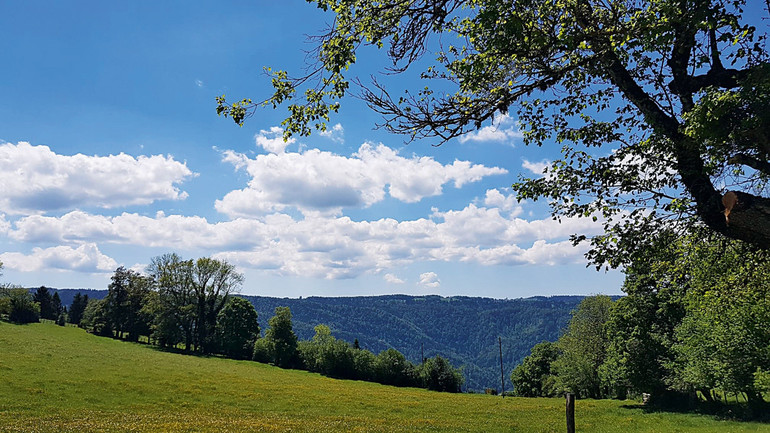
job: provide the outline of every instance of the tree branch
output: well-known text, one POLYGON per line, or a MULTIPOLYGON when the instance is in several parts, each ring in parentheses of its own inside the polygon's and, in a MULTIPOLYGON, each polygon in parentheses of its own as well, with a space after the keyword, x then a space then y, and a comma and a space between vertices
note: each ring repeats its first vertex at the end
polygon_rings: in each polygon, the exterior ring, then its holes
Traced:
POLYGON ((743 153, 739 153, 729 159, 729 163, 744 165, 752 168, 766 175, 770 175, 770 163, 759 159, 750 155, 743 153))
MULTIPOLYGON (((687 72, 691 57, 692 50, 696 43, 695 37, 696 31, 691 27, 679 22, 674 25, 674 31, 675 37, 670 58, 668 64, 671 69, 673 79, 669 85, 669 89, 679 97, 685 112, 690 111, 694 106, 693 97, 693 93, 686 84, 690 82, 690 77, 687 72)), ((680 3, 681 13, 684 14, 687 9, 684 1, 680 3)))

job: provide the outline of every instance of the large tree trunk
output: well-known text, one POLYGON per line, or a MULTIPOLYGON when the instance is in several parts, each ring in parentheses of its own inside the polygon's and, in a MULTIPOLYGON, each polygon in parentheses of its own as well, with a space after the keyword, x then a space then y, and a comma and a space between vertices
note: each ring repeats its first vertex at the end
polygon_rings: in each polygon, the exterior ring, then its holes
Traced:
POLYGON ((738 200, 729 211, 723 202, 724 195, 720 193, 715 189, 711 180, 705 173, 705 169, 701 156, 696 150, 697 146, 681 134, 677 134, 678 141, 676 146, 677 152, 678 171, 686 188, 695 201, 698 217, 710 228, 730 238, 744 241, 764 249, 770 248, 770 199, 738 191, 732 191, 738 200))

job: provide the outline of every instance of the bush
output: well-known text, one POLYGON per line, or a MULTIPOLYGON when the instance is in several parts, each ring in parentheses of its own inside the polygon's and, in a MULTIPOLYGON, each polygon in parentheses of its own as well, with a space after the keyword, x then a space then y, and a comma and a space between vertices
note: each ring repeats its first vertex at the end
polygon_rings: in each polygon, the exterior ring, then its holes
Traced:
POLYGON ((113 331, 112 326, 108 318, 108 313, 106 307, 106 302, 103 300, 91 300, 85 308, 81 322, 81 326, 87 331, 96 335, 113 337, 113 331))
POLYGON ((6 310, 10 321, 20 324, 38 322, 40 317, 40 308, 38 304, 34 302, 30 293, 25 288, 6 288, 4 291, 4 297, 8 301, 4 301, 2 308, 6 310))
POLYGON ((302 363, 307 370, 320 373, 327 376, 338 378, 351 379, 358 378, 355 362, 355 351, 360 351, 360 349, 355 349, 344 341, 335 339, 331 334, 330 328, 325 325, 317 325, 315 328, 316 333, 311 341, 303 341, 299 342, 297 348, 298 354, 302 363))
POLYGON ((353 362, 356 376, 355 378, 360 380, 371 381, 375 381, 375 370, 376 356, 368 350, 357 349, 353 349, 353 362))
POLYGON ((406 359, 403 354, 396 350, 391 348, 380 353, 377 357, 375 364, 375 378, 377 382, 388 385, 420 387, 421 383, 419 375, 414 365, 406 359))
POLYGON ((446 392, 460 392, 462 384, 464 383, 464 378, 460 370, 455 368, 444 358, 438 355, 433 358, 427 359, 420 369, 422 381, 425 387, 430 390, 446 392))
POLYGON ((275 358, 273 345, 270 342, 270 341, 264 338, 260 338, 255 341, 253 350, 252 359, 257 362, 266 363, 271 363, 275 358))

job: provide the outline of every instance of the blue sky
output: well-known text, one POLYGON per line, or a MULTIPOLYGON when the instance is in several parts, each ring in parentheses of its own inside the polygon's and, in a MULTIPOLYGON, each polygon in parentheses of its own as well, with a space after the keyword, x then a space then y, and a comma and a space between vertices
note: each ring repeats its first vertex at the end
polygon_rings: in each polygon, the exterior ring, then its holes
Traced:
MULTIPOLYGON (((265 66, 300 72, 304 61, 305 36, 322 30, 327 17, 305 2, 86 2, 5 2, 0 8, 0 24, 6 36, 0 40, 0 235, 0 259, 5 265, 2 282, 33 286, 104 288, 117 265, 141 269, 155 256, 172 251, 189 258, 211 256, 232 261, 245 276, 242 293, 275 296, 341 296, 397 293, 483 296, 501 298, 561 294, 620 293, 622 273, 587 269, 582 250, 568 243, 569 233, 595 233, 599 228, 589 220, 552 221, 544 203, 516 202, 508 188, 520 173, 531 175, 541 169, 543 161, 557 157, 558 145, 530 148, 522 146, 514 118, 504 117, 481 130, 435 148, 428 142, 404 143, 404 138, 373 129, 379 118, 355 99, 344 100, 341 112, 332 119, 329 133, 283 142, 278 127, 286 112, 262 109, 241 128, 215 114, 215 96, 258 99, 269 95, 269 80, 260 73, 265 66)), ((384 64, 382 53, 367 49, 353 72, 366 77, 384 64)), ((397 83, 408 86, 422 85, 405 77, 397 83)))

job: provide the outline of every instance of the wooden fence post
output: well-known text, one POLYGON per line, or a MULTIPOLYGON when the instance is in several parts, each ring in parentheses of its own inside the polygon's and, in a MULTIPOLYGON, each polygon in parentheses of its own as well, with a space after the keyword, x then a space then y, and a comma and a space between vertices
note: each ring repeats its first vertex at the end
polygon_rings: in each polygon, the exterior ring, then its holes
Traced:
POLYGON ((569 392, 565 394, 566 400, 566 415, 567 433, 575 433, 575 395, 569 392))

